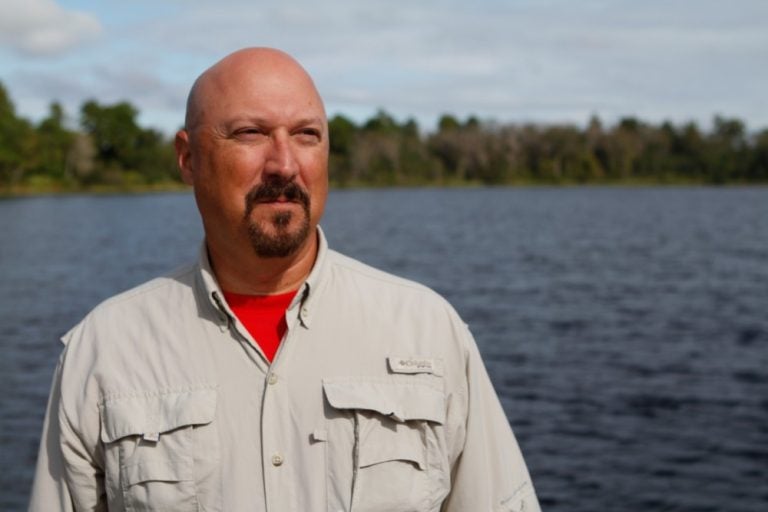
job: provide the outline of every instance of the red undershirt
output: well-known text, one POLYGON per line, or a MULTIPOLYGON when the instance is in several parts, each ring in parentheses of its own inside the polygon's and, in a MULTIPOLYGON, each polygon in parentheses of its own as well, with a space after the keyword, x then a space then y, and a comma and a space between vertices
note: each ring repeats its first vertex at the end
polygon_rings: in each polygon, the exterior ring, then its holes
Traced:
POLYGON ((281 341, 287 329, 285 313, 298 290, 276 295, 245 295, 223 291, 225 298, 230 308, 258 344, 268 360, 272 362, 281 341))

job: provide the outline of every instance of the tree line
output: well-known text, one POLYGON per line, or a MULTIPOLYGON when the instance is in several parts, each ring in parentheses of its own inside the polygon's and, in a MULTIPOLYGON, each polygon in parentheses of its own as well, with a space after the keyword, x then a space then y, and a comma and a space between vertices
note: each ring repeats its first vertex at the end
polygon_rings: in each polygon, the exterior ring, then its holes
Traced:
POLYGON ((71 127, 63 107, 57 102, 51 103, 46 117, 36 124, 16 115, 15 108, 5 88, 0 83, 0 187, 12 191, 16 189, 47 190, 76 190, 95 187, 127 188, 178 182, 172 141, 159 131, 140 127, 137 121, 138 110, 126 101, 104 106, 93 99, 84 102, 80 109, 77 129, 71 127))
POLYGON ((768 182, 768 128, 753 134, 748 133, 745 123, 738 119, 715 116, 711 130, 703 132, 694 121, 675 126, 671 121, 655 125, 627 116, 608 128, 594 116, 584 129, 573 125, 505 124, 482 122, 472 115, 463 121, 451 115, 442 115, 435 132, 422 136, 414 119, 399 124, 386 112, 381 111, 359 127, 343 115, 330 119, 332 175, 337 185, 373 184, 378 185, 458 184, 470 183, 492 185, 516 184, 659 183, 697 183, 712 184, 768 182))
MULTIPOLYGON (((359 124, 340 114, 330 119, 330 178, 333 186, 464 185, 611 183, 768 183, 768 128, 751 134, 741 120, 716 116, 709 131, 701 130, 694 121, 678 125, 668 122, 654 125, 629 116, 610 126, 605 126, 594 116, 584 129, 573 125, 505 124, 483 121, 471 116, 464 120, 444 114, 433 132, 424 134, 413 118, 401 123, 383 110, 359 124)), ((37 124, 18 116, 6 90, 0 83, 0 191, 31 190, 77 190, 93 188, 129 189, 180 185, 171 138, 156 130, 139 126, 137 109, 126 101, 106 105, 90 99, 82 104, 75 128, 59 103, 52 102, 47 116, 37 124)))

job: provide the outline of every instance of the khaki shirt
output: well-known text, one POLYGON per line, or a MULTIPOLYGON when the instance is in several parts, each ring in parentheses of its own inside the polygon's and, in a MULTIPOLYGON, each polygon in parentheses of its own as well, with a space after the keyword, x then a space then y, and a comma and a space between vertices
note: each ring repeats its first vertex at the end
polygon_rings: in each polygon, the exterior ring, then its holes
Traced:
POLYGON ((198 264, 130 290, 102 303, 62 338, 66 346, 57 369, 46 418, 30 506, 31 511, 50 512, 55 510, 341 512, 447 511, 452 512, 539 511, 539 506, 520 451, 467 328, 450 305, 428 288, 374 269, 330 250, 320 231, 320 250, 312 271, 286 313, 288 330, 271 365, 225 303, 203 248, 198 264))

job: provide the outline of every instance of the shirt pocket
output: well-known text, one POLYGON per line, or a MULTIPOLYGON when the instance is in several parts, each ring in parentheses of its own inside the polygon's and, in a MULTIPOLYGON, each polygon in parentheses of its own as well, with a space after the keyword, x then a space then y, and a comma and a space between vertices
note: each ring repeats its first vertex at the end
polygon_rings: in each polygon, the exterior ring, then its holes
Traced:
POLYGON ((363 377, 324 379, 323 385, 325 396, 334 416, 328 424, 327 460, 329 484, 329 510, 348 510, 359 512, 429 511, 437 508, 448 491, 448 475, 444 456, 443 425, 445 418, 445 399, 441 380, 433 376, 428 380, 415 376, 396 376, 383 377, 363 377), (344 465, 351 466, 351 471, 344 471, 344 465))
POLYGON ((213 423, 216 406, 216 390, 210 387, 177 391, 150 392, 107 399, 102 405, 102 427, 101 438, 105 448, 105 478, 110 505, 121 503, 126 511, 168 510, 181 511, 195 511, 199 509, 201 488, 204 500, 212 498, 216 488, 218 461, 218 440, 213 423))

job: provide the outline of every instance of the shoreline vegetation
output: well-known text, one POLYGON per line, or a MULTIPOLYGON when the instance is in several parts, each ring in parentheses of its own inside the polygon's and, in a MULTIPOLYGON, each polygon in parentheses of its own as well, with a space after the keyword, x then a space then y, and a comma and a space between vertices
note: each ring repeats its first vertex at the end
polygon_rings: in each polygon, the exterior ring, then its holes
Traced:
MULTIPOLYGON (((659 185, 737 185, 768 184, 768 128, 750 133, 742 120, 715 116, 709 130, 701 130, 694 121, 678 125, 666 121, 656 125, 628 116, 607 127, 595 116, 582 128, 575 125, 506 124, 480 120, 473 116, 460 120, 448 114, 442 116, 434 133, 422 133, 413 118, 401 123, 382 110, 360 125, 340 114, 329 119, 330 143, 329 179, 333 188, 388 187, 422 187, 603 185, 634 186, 659 185)), ((0 197, 68 193, 122 193, 187 190, 177 172, 172 139, 157 130, 140 127, 137 121, 139 111, 127 101, 106 105, 90 99, 82 104, 75 125, 58 102, 51 103, 48 116, 37 124, 16 115, 12 100, 0 82, 0 197)))
MULTIPOLYGON (((750 182, 709 183, 701 181, 687 180, 666 181, 650 180, 622 180, 624 181, 560 182, 523 181, 495 184, 468 181, 448 183, 431 183, 380 185, 365 183, 349 183, 342 186, 336 183, 330 183, 331 191, 391 189, 427 189, 432 188, 447 189, 514 188, 527 188, 531 189, 542 188, 592 187, 607 188, 682 187, 705 187, 728 188, 733 187, 768 188, 768 181, 750 182)), ((87 186, 64 186, 55 183, 29 184, 10 187, 0 186, 0 200, 5 199, 57 196, 73 196, 126 195, 192 193, 192 188, 179 181, 166 181, 157 183, 121 184, 106 184, 87 186)))

